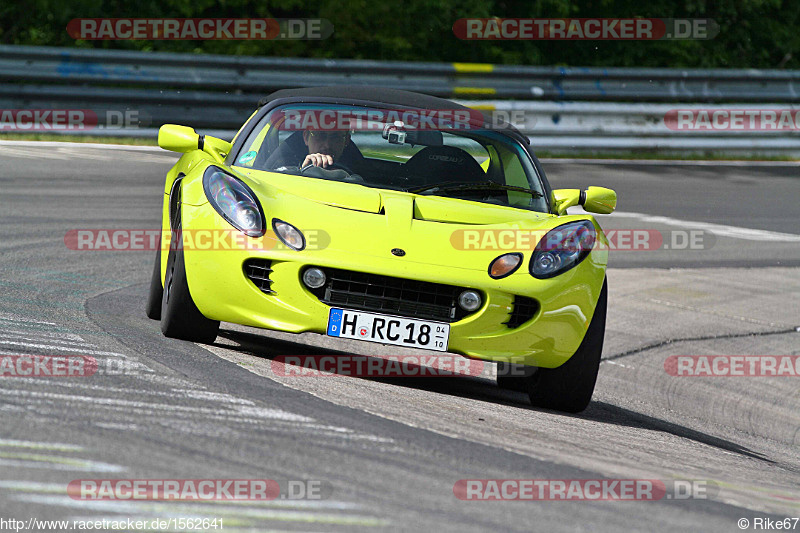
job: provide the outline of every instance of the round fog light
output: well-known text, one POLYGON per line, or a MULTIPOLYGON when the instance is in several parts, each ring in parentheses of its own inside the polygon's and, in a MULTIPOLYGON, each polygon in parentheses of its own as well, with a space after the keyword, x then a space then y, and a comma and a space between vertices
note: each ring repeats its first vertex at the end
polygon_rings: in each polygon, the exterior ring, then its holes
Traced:
POLYGON ((309 268, 303 273, 302 280, 306 286, 312 289, 317 289, 323 286, 326 282, 326 278, 325 274, 321 269, 317 268, 309 268))
POLYGON ((481 297, 479 293, 473 290, 466 290, 459 295, 458 302, 459 306, 464 310, 470 312, 474 311, 480 308, 482 303, 481 297))

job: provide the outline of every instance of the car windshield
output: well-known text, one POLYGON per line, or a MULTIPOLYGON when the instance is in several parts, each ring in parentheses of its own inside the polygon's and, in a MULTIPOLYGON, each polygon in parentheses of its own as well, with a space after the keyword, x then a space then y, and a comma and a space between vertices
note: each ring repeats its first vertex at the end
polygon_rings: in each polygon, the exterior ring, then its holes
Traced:
POLYGON ((447 110, 385 109, 342 105, 296 104, 278 107, 263 117, 246 139, 233 164, 240 167, 358 184, 369 187, 456 198, 541 212, 548 212, 542 184, 531 159, 520 143, 501 132, 486 126, 481 115, 477 111, 452 109, 447 110))

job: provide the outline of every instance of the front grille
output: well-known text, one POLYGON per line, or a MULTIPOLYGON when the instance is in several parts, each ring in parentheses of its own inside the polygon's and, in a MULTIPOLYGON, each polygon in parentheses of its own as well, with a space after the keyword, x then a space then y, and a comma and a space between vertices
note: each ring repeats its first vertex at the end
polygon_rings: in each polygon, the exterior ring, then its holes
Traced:
POLYGON ((398 315, 406 317, 451 322, 458 321, 470 314, 460 308, 457 304, 458 297, 466 288, 442 284, 329 268, 324 270, 327 280, 323 287, 311 291, 324 303, 332 306, 398 315))
POLYGON ((271 261, 263 259, 249 259, 244 262, 243 268, 246 276, 263 292, 267 294, 273 294, 276 292, 271 289, 271 284, 274 282, 270 279, 270 275, 272 272, 271 265, 271 261))
POLYGON ((526 297, 514 295, 513 308, 510 313, 509 320, 503 323, 510 328, 516 328, 534 317, 539 308, 538 302, 534 299, 526 297))

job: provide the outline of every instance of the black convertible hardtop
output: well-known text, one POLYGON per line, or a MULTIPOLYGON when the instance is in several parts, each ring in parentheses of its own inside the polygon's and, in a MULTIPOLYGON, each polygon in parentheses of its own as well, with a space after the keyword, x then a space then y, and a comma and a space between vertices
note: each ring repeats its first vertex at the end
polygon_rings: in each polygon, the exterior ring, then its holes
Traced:
MULTIPOLYGON (((383 104, 395 107, 404 107, 431 110, 467 110, 475 113, 474 109, 445 99, 403 90, 365 86, 343 86, 312 87, 292 89, 284 89, 273 92, 259 101, 259 109, 269 104, 298 103, 308 103, 321 102, 335 104, 368 103, 379 106, 383 104)), ((510 124, 493 120, 492 115, 482 111, 486 128, 502 132, 529 144, 529 139, 510 124)))

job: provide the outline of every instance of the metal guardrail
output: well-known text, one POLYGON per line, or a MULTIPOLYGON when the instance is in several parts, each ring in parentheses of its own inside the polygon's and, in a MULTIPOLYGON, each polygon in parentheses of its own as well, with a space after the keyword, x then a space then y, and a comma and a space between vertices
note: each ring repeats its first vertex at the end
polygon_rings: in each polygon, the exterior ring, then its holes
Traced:
POLYGON ((734 154, 800 156, 800 124, 792 131, 773 129, 750 131, 742 129, 709 129, 702 127, 676 127, 674 117, 677 110, 696 113, 705 110, 712 114, 714 110, 732 111, 736 110, 757 111, 791 110, 793 116, 800 116, 800 105, 780 103, 764 104, 733 104, 724 106, 703 104, 648 104, 585 102, 538 102, 496 101, 468 102, 463 103, 484 109, 497 111, 503 118, 509 117, 514 125, 529 136, 533 145, 539 150, 558 152, 613 152, 618 151, 637 152, 641 151, 682 153, 691 152, 724 152, 734 154), (670 115, 671 129, 664 118, 670 115))
POLYGON ((405 89, 464 101, 467 105, 522 113, 522 125, 513 120, 540 147, 562 151, 586 151, 607 149, 748 150, 748 146, 765 153, 800 152, 800 137, 772 132, 677 132, 667 129, 662 118, 669 109, 716 106, 770 108, 800 105, 800 71, 528 67, 473 64, 247 57, 0 45, 0 109, 93 109, 102 118, 108 112, 136 112, 138 131, 101 128, 87 133, 124 135, 149 134, 162 123, 185 123, 200 129, 235 130, 243 123, 263 95, 281 88, 322 85, 367 85, 405 89))
POLYGON ((351 84, 398 88, 451 98, 532 99, 542 100, 692 102, 800 102, 800 71, 774 70, 587 68, 511 66, 464 63, 420 63, 387 61, 272 58, 80 49, 0 45, 0 81, 104 85, 117 84, 145 87, 221 90, 260 94, 287 87, 351 84))

